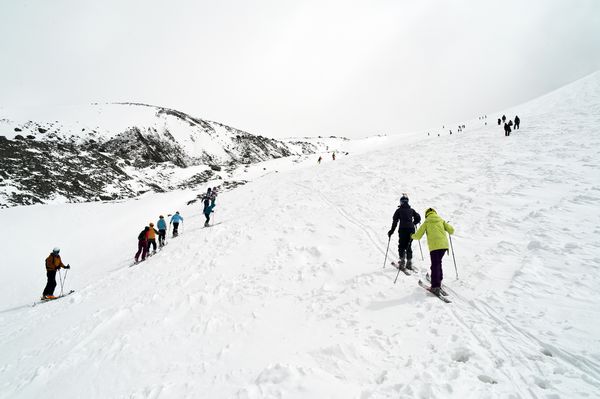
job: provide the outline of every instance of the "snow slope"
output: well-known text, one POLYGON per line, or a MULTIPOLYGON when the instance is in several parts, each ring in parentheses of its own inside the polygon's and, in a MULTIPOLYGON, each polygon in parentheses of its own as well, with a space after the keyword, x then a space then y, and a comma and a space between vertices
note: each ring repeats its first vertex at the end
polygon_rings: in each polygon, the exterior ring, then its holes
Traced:
MULTIPOLYGON (((598 73, 506 113, 510 118, 518 111, 523 127, 507 139, 499 127, 472 120, 463 134, 432 136, 418 140, 386 139, 378 149, 316 165, 313 159, 254 181, 219 196, 214 226, 204 230, 198 205, 183 205, 196 193, 155 194, 120 203, 48 205, 0 210, 3 225, 0 242, 12 244, 3 251, 0 321, 0 398, 62 397, 77 398, 594 398, 600 394, 600 240, 600 77, 598 73), (401 192, 408 192, 417 212, 433 205, 456 229, 454 243, 460 280, 456 280, 451 257, 444 258, 445 281, 454 303, 446 305, 417 286, 417 277, 400 276, 396 285, 392 267, 382 268, 391 218, 401 192), (186 218, 184 233, 149 261, 128 269, 140 228, 155 215, 179 209, 186 218), (78 291, 68 298, 34 307, 25 306, 43 289, 43 258, 58 241, 65 261, 73 265, 66 284, 78 291)), ((416 243, 417 265, 423 274, 429 263, 421 260, 416 243)), ((395 257, 395 242, 389 252, 395 257)))

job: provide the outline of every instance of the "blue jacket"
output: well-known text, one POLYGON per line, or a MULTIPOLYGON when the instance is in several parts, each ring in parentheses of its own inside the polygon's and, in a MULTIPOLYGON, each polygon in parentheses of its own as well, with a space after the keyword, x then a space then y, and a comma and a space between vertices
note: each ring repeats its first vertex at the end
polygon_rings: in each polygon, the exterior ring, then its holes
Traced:
POLYGON ((174 214, 171 218, 170 223, 178 223, 183 221, 183 217, 182 216, 178 214, 174 214))
POLYGON ((167 225, 165 220, 163 219, 159 219, 157 223, 157 226, 159 230, 165 230, 167 229, 167 225))

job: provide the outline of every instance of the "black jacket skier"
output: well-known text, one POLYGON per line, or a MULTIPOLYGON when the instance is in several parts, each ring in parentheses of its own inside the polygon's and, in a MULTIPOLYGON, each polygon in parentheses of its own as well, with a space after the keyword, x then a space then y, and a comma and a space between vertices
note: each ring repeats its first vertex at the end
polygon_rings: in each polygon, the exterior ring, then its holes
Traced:
POLYGON ((404 194, 400 200, 400 205, 395 212, 393 216, 393 223, 388 235, 390 239, 398 225, 399 241, 398 249, 399 253, 399 266, 404 268, 405 262, 405 254, 406 256, 406 266, 408 269, 412 269, 412 250, 411 246, 412 242, 411 236, 415 231, 415 225, 419 224, 421 220, 420 215, 410 207, 408 197, 404 194))
POLYGON ((520 118, 517 116, 515 116, 514 121, 514 126, 515 130, 518 130, 520 125, 520 118))

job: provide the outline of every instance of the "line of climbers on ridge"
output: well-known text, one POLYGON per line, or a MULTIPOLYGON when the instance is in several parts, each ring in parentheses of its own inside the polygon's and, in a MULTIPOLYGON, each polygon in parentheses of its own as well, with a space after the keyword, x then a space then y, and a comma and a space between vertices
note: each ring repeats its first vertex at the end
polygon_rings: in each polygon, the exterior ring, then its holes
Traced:
MULTIPOLYGON (((145 260, 147 256, 150 256, 150 248, 152 248, 152 254, 156 253, 157 249, 156 237, 158 236, 158 248, 160 249, 167 244, 166 235, 168 228, 164 215, 160 215, 156 225, 156 229, 154 223, 150 222, 138 235, 138 249, 134 257, 135 263, 138 263, 141 255, 141 261, 145 260)), ((60 248, 55 247, 45 261, 47 280, 41 299, 44 300, 50 300, 58 298, 53 294, 56 287, 56 274, 61 268, 70 269, 70 265, 64 265, 60 256, 60 248)), ((202 195, 203 207, 203 213, 206 219, 204 226, 209 228, 210 216, 214 209, 218 192, 217 187, 209 188, 206 193, 202 195)), ((179 211, 175 213, 170 217, 169 226, 173 225, 172 232, 173 239, 178 236, 180 223, 183 227, 184 220, 179 211)))
MULTIPOLYGON (((512 131, 513 121, 509 119, 507 123, 506 121, 507 119, 505 115, 501 115, 503 116, 497 120, 498 126, 500 126, 502 122, 504 124, 504 128, 505 136, 509 136, 512 131)), ((515 130, 519 130, 520 124, 520 118, 516 115, 514 119, 514 128, 515 130)))
MULTIPOLYGON (((513 125, 515 130, 518 130, 520 126, 520 118, 516 115, 514 119, 514 124, 512 120, 507 121, 507 117, 503 114, 502 117, 497 119, 497 123, 499 127, 504 123, 504 128, 505 136, 509 136, 512 131, 513 125)), ((467 126, 463 124, 464 125, 459 125, 457 131, 462 132, 467 126)), ((487 119, 487 115, 483 116, 479 116, 479 120, 485 120, 487 119)), ((449 130, 449 134, 452 135, 452 130, 449 130)), ((445 130, 445 125, 441 127, 445 130)), ((427 135, 430 136, 430 132, 428 132, 427 135)), ((437 136, 439 137, 440 135, 438 132, 437 136)), ((487 127, 487 120, 485 123, 487 127)))
POLYGON ((454 234, 454 228, 440 217, 434 208, 428 208, 425 212, 425 219, 418 229, 415 228, 421 221, 421 217, 409 204, 409 197, 404 193, 400 199, 400 204, 394 213, 392 225, 387 234, 390 240, 397 226, 399 239, 398 248, 399 261, 398 266, 401 269, 407 269, 412 270, 412 241, 421 239, 426 233, 428 246, 430 252, 431 268, 431 284, 430 291, 438 296, 440 295, 441 285, 443 278, 442 259, 449 248, 448 239, 446 233, 450 234, 454 234))
MULTIPOLYGON (((158 230, 155 229, 153 223, 149 223, 138 235, 138 250, 134 258, 137 264, 141 254, 141 261, 145 260, 147 256, 150 256, 156 253, 156 242, 155 238, 158 233, 160 249, 166 244, 166 236, 167 226, 164 218, 161 214, 157 223, 158 230), (154 250, 150 253, 151 245, 154 250)), ((206 193, 202 196, 203 206, 203 213, 206 219, 203 227, 209 227, 210 219, 210 214, 214 212, 215 203, 218 195, 217 187, 209 188, 206 193)), ((180 214, 178 210, 170 219, 169 226, 173 225, 172 234, 173 239, 179 235, 179 225, 183 225, 184 218, 180 214)))

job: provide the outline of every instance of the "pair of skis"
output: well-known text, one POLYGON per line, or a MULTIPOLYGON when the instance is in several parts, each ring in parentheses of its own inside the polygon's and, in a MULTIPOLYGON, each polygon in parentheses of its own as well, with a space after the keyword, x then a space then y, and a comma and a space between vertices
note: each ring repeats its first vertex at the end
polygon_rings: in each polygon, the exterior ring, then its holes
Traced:
POLYGON ((36 305, 44 303, 53 301, 58 299, 63 298, 72 294, 76 291, 73 290, 71 290, 67 293, 65 293, 54 298, 42 298, 38 301, 34 302, 32 306, 36 306, 36 305))
MULTIPOLYGON (((433 295, 434 295, 444 302, 447 303, 451 303, 451 300, 447 298, 448 294, 443 288, 440 288, 439 295, 433 292, 430 287, 426 285, 423 281, 419 279, 418 282, 419 286, 420 286, 433 295)), ((400 267, 397 262, 391 262, 392 266, 401 271, 408 276, 410 276, 413 274, 405 267, 400 267)), ((431 282, 429 274, 426 274, 427 281, 431 282)), ((416 272, 416 269, 412 265, 412 270, 416 272)), ((394 283, 397 281, 395 279, 394 283)), ((397 275, 396 278, 397 280, 397 275)))

